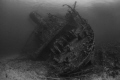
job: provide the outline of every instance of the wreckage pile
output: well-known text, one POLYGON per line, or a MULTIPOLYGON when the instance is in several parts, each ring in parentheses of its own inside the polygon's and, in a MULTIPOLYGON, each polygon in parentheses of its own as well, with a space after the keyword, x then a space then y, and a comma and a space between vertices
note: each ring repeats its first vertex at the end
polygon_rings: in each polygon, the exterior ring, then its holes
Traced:
POLYGON ((44 61, 50 65, 52 73, 56 75, 53 76, 66 77, 72 77, 80 75, 82 75, 82 73, 86 73, 89 72, 88 67, 92 66, 93 62, 94 50, 94 33, 91 27, 86 21, 84 18, 82 18, 76 10, 75 8, 76 6, 76 1, 73 7, 72 7, 66 4, 62 6, 67 6, 69 9, 67 13, 66 14, 64 19, 62 19, 56 16, 49 13, 47 18, 44 18, 36 12, 32 12, 30 13, 30 17, 38 26, 34 34, 37 41, 38 48, 37 49, 32 55, 35 55, 34 61, 44 61))

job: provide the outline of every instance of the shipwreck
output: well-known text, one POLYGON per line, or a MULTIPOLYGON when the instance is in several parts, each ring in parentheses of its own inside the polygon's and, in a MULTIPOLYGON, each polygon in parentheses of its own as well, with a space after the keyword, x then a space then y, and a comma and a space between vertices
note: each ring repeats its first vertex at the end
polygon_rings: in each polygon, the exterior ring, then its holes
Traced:
POLYGON ((75 2, 73 7, 69 6, 70 5, 65 4, 62 6, 67 6, 69 9, 65 16, 64 15, 64 19, 58 17, 58 16, 48 13, 48 14, 47 18, 43 18, 39 13, 35 12, 31 12, 29 16, 32 20, 33 22, 37 24, 38 27, 35 30, 33 34, 34 35, 37 42, 38 47, 36 49, 32 54, 28 54, 34 56, 34 61, 43 61, 48 64, 50 65, 52 73, 54 76, 65 77, 71 77, 81 75, 84 73, 86 73, 90 71, 86 69, 94 64, 93 58, 94 56, 94 48, 95 44, 94 39, 94 33, 91 27, 84 18, 82 18, 75 8, 76 8, 76 2, 75 2))

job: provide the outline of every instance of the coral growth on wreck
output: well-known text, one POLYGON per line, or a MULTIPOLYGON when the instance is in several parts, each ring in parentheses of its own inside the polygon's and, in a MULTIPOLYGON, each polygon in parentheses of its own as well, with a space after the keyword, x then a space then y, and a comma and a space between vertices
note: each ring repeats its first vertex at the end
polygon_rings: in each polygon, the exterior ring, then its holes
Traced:
POLYGON ((82 18, 76 10, 75 8, 76 6, 76 1, 73 7, 72 7, 66 4, 62 5, 65 6, 67 6, 69 9, 67 13, 66 14, 64 19, 62 19, 56 16, 49 13, 47 17, 48 18, 44 18, 36 12, 32 12, 30 13, 30 17, 38 26, 38 27, 35 32, 35 35, 38 42, 38 49, 31 55, 35 55, 35 61, 43 61, 48 62, 52 67, 54 64, 54 68, 57 69, 53 71, 58 72, 53 74, 56 74, 56 76, 67 77, 77 76, 82 74, 83 73, 87 73, 91 71, 92 70, 91 68, 86 70, 85 66, 86 67, 91 67, 93 63, 94 49, 94 33, 91 27, 86 21, 84 18, 82 18))
POLYGON ((33 39, 29 38, 27 43, 24 48, 24 58, 22 57, 12 60, 3 64, 0 64, 1 66, 0 71, 1 69, 1 74, 2 78, 0 78, 0 79, 13 80, 104 80, 119 80, 119 75, 120 63, 119 56, 120 49, 119 45, 112 45, 97 47, 95 47, 94 34, 94 33, 91 27, 86 21, 84 18, 82 18, 75 8, 76 6, 76 1, 73 7, 72 7, 66 4, 62 6, 67 6, 69 9, 64 18, 61 18, 52 14, 48 13, 48 14, 47 18, 43 18, 39 13, 35 12, 31 12, 29 16, 37 25, 37 28, 33 31, 32 36, 33 39), (30 47, 31 43, 29 40, 34 40, 35 44, 30 47))

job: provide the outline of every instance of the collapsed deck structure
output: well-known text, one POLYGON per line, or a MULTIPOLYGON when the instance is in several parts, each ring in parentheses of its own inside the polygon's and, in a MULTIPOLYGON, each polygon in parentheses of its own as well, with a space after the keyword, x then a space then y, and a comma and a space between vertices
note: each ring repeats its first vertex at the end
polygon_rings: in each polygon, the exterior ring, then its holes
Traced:
POLYGON ((36 51, 32 54, 35 55, 35 60, 38 61, 44 61, 54 67, 54 71, 52 72, 58 76, 67 77, 79 75, 81 74, 81 72, 85 66, 90 66, 92 63, 93 58, 94 54, 94 33, 91 27, 84 18, 82 18, 76 10, 75 8, 76 6, 76 1, 73 7, 72 7, 66 4, 62 5, 65 6, 67 6, 69 9, 67 13, 66 14, 64 19, 62 19, 56 16, 49 13, 47 18, 43 18, 41 15, 36 12, 31 12, 29 16, 38 26, 34 34, 38 42, 37 43, 38 47, 36 51))

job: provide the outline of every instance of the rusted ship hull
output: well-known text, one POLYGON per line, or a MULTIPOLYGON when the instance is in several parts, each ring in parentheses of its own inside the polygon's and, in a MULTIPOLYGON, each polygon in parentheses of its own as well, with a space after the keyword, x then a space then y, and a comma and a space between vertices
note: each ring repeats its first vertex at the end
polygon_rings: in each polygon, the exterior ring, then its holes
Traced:
POLYGON ((45 61, 52 65, 54 65, 57 67, 58 71, 57 75, 62 74, 69 74, 68 76, 71 74, 75 73, 80 72, 80 68, 83 68, 80 66, 86 65, 93 60, 92 59, 92 58, 94 54, 94 33, 91 27, 86 21, 85 19, 81 17, 77 11, 75 10, 76 2, 75 3, 73 8, 70 6, 66 4, 62 6, 68 6, 70 10, 68 12, 65 16, 65 19, 62 19, 62 20, 56 16, 49 13, 47 19, 42 18, 38 13, 34 12, 30 13, 30 16, 33 21, 38 25, 38 28, 36 32, 37 37, 39 40, 39 47, 37 51, 35 52, 37 56, 36 55, 36 60, 41 61, 45 61))

